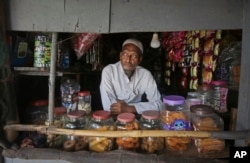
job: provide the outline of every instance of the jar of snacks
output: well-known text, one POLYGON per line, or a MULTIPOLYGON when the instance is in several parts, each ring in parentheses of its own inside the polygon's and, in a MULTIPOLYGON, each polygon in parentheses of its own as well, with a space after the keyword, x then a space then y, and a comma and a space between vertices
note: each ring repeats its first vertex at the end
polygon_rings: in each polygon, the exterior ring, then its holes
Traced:
MULTIPOLYGON (((145 130, 157 130, 161 129, 160 120, 160 114, 158 111, 152 110, 143 111, 139 122, 140 129, 145 130)), ((150 153, 159 153, 163 151, 164 147, 164 138, 162 137, 142 137, 141 140, 140 147, 143 152, 150 153)))
POLYGON ((188 92, 187 94, 186 101, 185 99, 187 109, 190 109, 190 106, 198 104, 201 104, 201 99, 199 98, 200 94, 199 92, 188 92))
MULTIPOLYGON (((117 129, 117 130, 124 131, 138 130, 139 129, 139 125, 137 120, 136 119, 134 114, 132 113, 120 113, 117 117, 116 125, 117 129)), ((117 138, 116 139, 116 143, 119 149, 134 150, 138 149, 139 147, 139 138, 135 137, 119 137, 117 138)))
MULTIPOLYGON (((110 130, 111 131, 115 130, 115 123, 111 116, 110 112, 108 111, 103 110, 99 110, 94 112, 88 126, 88 130, 108 131, 110 130)), ((104 137, 96 137, 92 136, 88 138, 89 142, 89 149, 90 151, 99 152, 103 152, 112 150, 114 147, 114 138, 104 137)))
MULTIPOLYGON (((62 128, 64 123, 64 119, 65 119, 64 117, 67 111, 68 110, 64 107, 55 107, 54 110, 53 125, 57 127, 58 128, 62 128)), ((61 148, 64 140, 63 137, 63 135, 49 134, 47 134, 47 141, 48 147, 53 148, 61 148)), ((48 125, 49 127, 49 123, 48 119, 45 123, 45 125, 48 125)))
MULTIPOLYGON (((65 126, 63 126, 67 129, 85 129, 86 127, 86 123, 85 112, 83 111, 78 110, 74 110, 67 113, 67 116, 65 120, 65 126)), ((70 136, 65 136, 65 141, 63 145, 63 148, 64 150, 69 152, 74 151, 78 151, 83 150, 87 148, 87 141, 86 137, 78 136, 72 136, 68 135, 70 136)))
MULTIPOLYGON (((170 96, 166 96, 162 99, 166 107, 161 110, 161 118, 162 128, 165 130, 169 130, 184 131, 191 130, 190 116, 190 112, 189 111, 185 106, 185 98, 181 96, 175 95, 168 95, 170 96)), ((165 140, 165 146, 171 151, 179 151, 179 152, 187 150, 191 140, 190 138, 182 137, 166 137, 165 140)))
POLYGON ((201 101, 200 105, 201 104, 208 105, 212 106, 212 89, 210 85, 206 84, 201 84, 203 85, 199 86, 198 91, 200 95, 199 96, 199 97, 201 101))
MULTIPOLYGON (((192 121, 193 127, 195 131, 219 131, 224 130, 224 123, 222 118, 221 118, 214 112, 212 107, 208 105, 204 105, 200 104, 202 105, 195 105, 191 107, 192 117, 192 121)), ((221 151, 225 148, 225 141, 220 139, 214 139, 210 138, 198 139, 199 138, 195 139, 195 145, 199 153, 211 153, 221 151)))
POLYGON ((82 110, 86 112, 86 114, 90 114, 92 109, 91 108, 91 95, 89 91, 81 91, 79 92, 78 93, 78 110, 82 110))
POLYGON ((65 128, 70 129, 84 129, 86 126, 85 127, 86 123, 85 112, 80 110, 73 110, 75 111, 70 111, 67 115, 65 124, 65 128))

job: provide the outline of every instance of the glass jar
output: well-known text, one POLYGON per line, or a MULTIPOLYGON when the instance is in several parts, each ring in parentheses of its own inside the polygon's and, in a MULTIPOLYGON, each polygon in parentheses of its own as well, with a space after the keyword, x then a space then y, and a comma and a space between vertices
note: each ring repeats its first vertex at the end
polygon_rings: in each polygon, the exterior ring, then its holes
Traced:
MULTIPOLYGON (((181 96, 175 95, 168 95, 170 96, 166 96, 162 99, 166 107, 161 110, 161 118, 162 128, 165 130, 176 130, 178 131, 191 130, 190 116, 190 112, 189 111, 185 106, 185 98, 181 96)), ((178 151, 180 152, 188 149, 188 144, 189 144, 191 140, 190 138, 180 137, 166 137, 165 140, 165 145, 169 150, 174 151, 178 151)))
POLYGON ((88 114, 90 114, 92 109, 91 108, 91 95, 89 91, 80 91, 82 92, 78 92, 78 110, 82 110, 86 112, 86 114, 90 115, 88 114))
POLYGON ((187 109, 190 109, 190 106, 194 105, 201 104, 201 99, 198 97, 200 97, 200 93, 198 92, 188 92, 187 95, 186 99, 185 102, 186 100, 186 105, 187 109))
MULTIPOLYGON (((160 120, 160 114, 158 111, 152 110, 148 110, 143 112, 139 122, 140 129, 145 130, 157 130, 161 129, 160 120)), ((163 151, 164 147, 164 138, 162 137, 142 137, 141 140, 140 147, 143 152, 150 153, 159 153, 163 151)))
MULTIPOLYGON (((214 112, 212 107, 208 105, 204 105, 200 104, 202 105, 195 105, 191 107, 192 116, 191 116, 193 127, 195 131, 219 131, 224 130, 224 123, 222 118, 220 117, 214 112)), ((198 139, 199 138, 195 139, 195 145, 199 153, 208 153, 217 152, 223 150, 225 146, 225 141, 220 139, 212 139, 210 138, 198 139)))
MULTIPOLYGON (((63 126, 67 129, 85 129, 86 127, 86 123, 85 112, 80 110, 75 110, 67 113, 67 116, 65 120, 65 126, 63 126)), ((86 149, 88 144, 87 145, 87 141, 86 137, 78 136, 72 136, 68 135, 70 136, 65 136, 65 140, 63 146, 63 148, 64 150, 69 152, 74 151, 78 151, 86 149)))
MULTIPOLYGON (((137 120, 135 119, 135 115, 132 113, 120 113, 117 117, 116 124, 117 130, 124 131, 138 130, 139 129, 139 125, 137 120)), ((139 147, 139 138, 135 137, 117 137, 116 139, 116 143, 119 149, 134 150, 138 149, 139 147)))
MULTIPOLYGON (((55 107, 54 110, 53 125, 57 127, 58 128, 62 128, 64 123, 63 124, 64 120, 64 117, 67 111, 68 110, 64 107, 55 107)), ((61 148, 64 140, 63 139, 63 135, 49 134, 47 134, 47 143, 49 148, 61 148)), ((49 123, 48 119, 45 123, 45 125, 48 125, 49 127, 49 123)))
POLYGON ((199 98, 201 99, 201 104, 208 105, 212 106, 212 89, 210 85, 206 84, 201 84, 203 85, 199 86, 198 90, 199 94, 199 98))
MULTIPOLYGON (((109 130, 111 131, 115 130, 115 123, 111 116, 110 112, 104 110, 94 111, 92 117, 88 125, 88 129, 90 130, 109 131, 109 130)), ((90 137, 88 138, 89 144, 89 149, 90 151, 99 152, 103 152, 112 150, 114 147, 114 138, 104 137, 90 137)))
POLYGON ((80 87, 79 83, 72 79, 68 79, 64 81, 63 80, 60 86, 61 94, 61 98, 62 106, 66 107, 68 112, 75 110, 76 110, 77 104, 77 99, 79 90, 80 92, 80 87))
POLYGON ((65 125, 65 128, 70 129, 83 129, 87 126, 84 125, 86 125, 85 112, 80 110, 73 110, 75 111, 71 111, 68 113, 67 114, 65 125))
POLYGON ((215 110, 215 111, 220 112, 227 112, 227 99, 228 89, 226 83, 227 82, 221 81, 212 81, 211 83, 213 92, 212 105, 215 110))

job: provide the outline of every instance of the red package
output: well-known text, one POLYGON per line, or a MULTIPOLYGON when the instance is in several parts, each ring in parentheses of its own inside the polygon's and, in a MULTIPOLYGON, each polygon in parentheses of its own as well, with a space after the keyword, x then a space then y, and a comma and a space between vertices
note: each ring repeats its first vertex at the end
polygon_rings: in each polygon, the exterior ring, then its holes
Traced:
POLYGON ((71 41, 72 41, 73 48, 77 56, 77 59, 80 59, 89 48, 93 45, 94 41, 98 38, 99 34, 95 33, 77 33, 79 34, 75 34, 75 38, 74 36, 71 41))

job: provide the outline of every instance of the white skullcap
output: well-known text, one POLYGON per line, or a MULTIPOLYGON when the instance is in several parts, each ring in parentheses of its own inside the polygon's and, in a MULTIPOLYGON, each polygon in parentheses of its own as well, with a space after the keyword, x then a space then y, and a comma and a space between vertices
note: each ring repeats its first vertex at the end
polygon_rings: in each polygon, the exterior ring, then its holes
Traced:
POLYGON ((139 48, 142 54, 143 54, 143 46, 141 42, 135 39, 127 39, 127 41, 126 39, 122 45, 123 48, 126 44, 132 44, 139 48))

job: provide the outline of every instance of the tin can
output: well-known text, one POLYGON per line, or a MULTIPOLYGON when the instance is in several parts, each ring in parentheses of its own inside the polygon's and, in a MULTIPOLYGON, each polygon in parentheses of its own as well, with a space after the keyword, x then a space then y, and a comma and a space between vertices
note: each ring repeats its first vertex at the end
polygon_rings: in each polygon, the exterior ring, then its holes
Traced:
POLYGON ((44 67, 42 68, 50 67, 50 60, 52 48, 52 34, 50 33, 38 33, 35 37, 34 54, 34 60, 33 67, 44 67))

